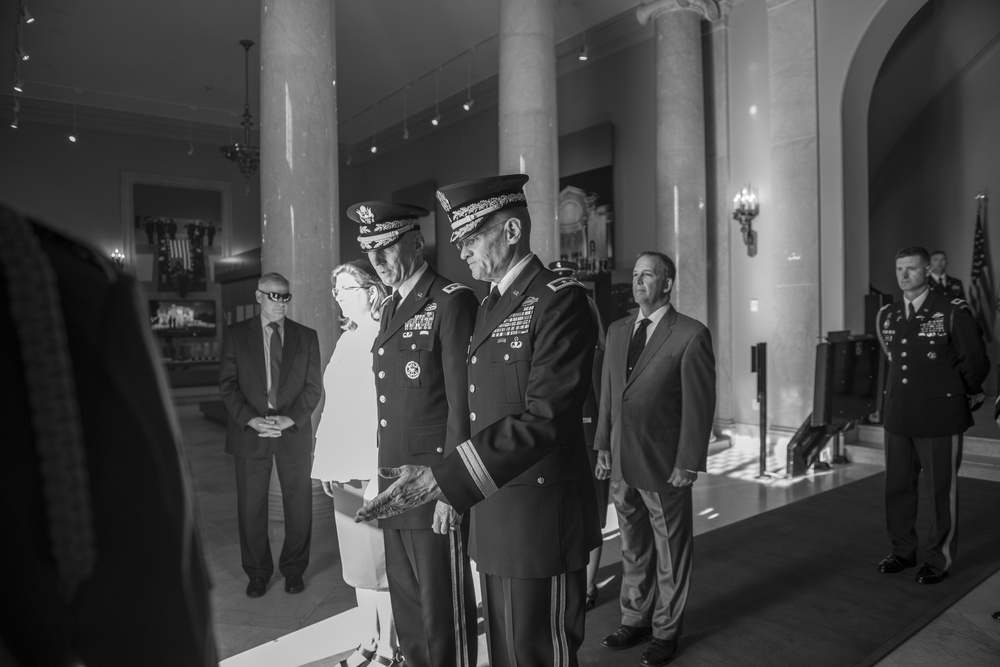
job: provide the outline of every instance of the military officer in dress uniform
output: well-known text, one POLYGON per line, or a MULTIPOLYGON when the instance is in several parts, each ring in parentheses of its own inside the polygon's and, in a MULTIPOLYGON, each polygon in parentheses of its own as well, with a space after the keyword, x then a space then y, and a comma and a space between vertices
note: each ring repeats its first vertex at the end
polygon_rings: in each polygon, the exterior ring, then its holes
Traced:
POLYGON ((577 281, 548 271, 530 249, 530 222, 523 187, 527 176, 513 174, 441 187, 437 197, 452 222, 452 239, 477 280, 492 282, 491 292, 479 310, 468 362, 470 438, 433 467, 409 466, 383 472, 400 478, 358 512, 358 520, 389 515, 443 496, 458 512, 472 511, 470 553, 480 571, 490 664, 494 667, 513 665, 577 665, 576 653, 584 637, 585 571, 589 553, 599 542, 596 500, 582 429, 581 409, 591 381, 595 333, 585 288, 577 281))
POLYGON ((930 290, 948 298, 949 300, 957 298, 964 299, 966 298, 962 280, 946 274, 948 263, 946 252, 937 250, 930 254, 930 265, 931 269, 928 284, 930 290))
MULTIPOLYGON (((469 437, 466 357, 478 303, 471 287, 442 277, 423 260, 424 239, 417 221, 430 213, 421 207, 384 201, 366 201, 349 207, 348 216, 360 225, 359 243, 384 283, 395 290, 382 306, 380 332, 373 345, 377 395, 379 466, 391 468, 409 464, 431 466, 469 437)), ((380 520, 385 542, 387 575, 400 644, 407 666, 416 667, 443 665, 476 666, 477 623, 475 594, 467 556, 468 522, 443 501, 380 520)), ((390 485, 390 480, 380 479, 381 491, 390 485)))
POLYGON ((966 303, 960 299, 948 299, 928 289, 930 257, 923 247, 906 247, 896 254, 896 275, 904 300, 884 306, 877 314, 877 332, 889 364, 885 401, 886 516, 893 551, 877 565, 881 573, 892 574, 917 565, 918 540, 915 528, 918 503, 918 480, 921 469, 934 514, 923 564, 915 579, 922 584, 936 584, 945 578, 956 554, 958 510, 956 484, 962 453, 962 435, 973 422, 972 411, 980 407, 984 399, 982 384, 988 374, 989 364, 980 330, 966 303))

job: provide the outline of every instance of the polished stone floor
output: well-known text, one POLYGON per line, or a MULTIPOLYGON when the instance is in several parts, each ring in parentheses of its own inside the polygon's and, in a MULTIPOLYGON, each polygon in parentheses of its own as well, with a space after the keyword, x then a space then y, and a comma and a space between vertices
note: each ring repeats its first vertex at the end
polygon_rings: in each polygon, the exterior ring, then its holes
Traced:
MULTIPOLYGON (((231 458, 223 452, 224 428, 204 419, 194 405, 177 406, 189 453, 201 515, 201 524, 214 582, 213 599, 217 644, 224 667, 327 667, 359 643, 364 633, 352 612, 356 604, 353 590, 342 582, 332 511, 322 494, 317 495, 311 564, 305 575, 306 591, 297 595, 286 595, 280 575, 273 577, 266 595, 255 600, 245 597, 246 578, 241 569, 236 521, 235 484, 231 458)), ((736 438, 729 447, 713 447, 708 474, 699 476, 694 495, 696 535, 882 471, 879 465, 856 463, 835 466, 831 470, 789 480, 779 476, 760 480, 757 441, 736 438)), ((879 663, 881 667, 912 665, 970 667, 1000 664, 1000 625, 989 617, 1000 608, 1000 573, 996 573, 879 663)), ((605 536, 604 565, 615 560, 617 527, 611 511, 605 536)), ((784 441, 771 446, 766 470, 781 474, 784 467, 784 441)), ((280 549, 282 533, 279 521, 272 530, 272 545, 276 555, 280 549)), ((615 628, 587 628, 588 642, 615 628)), ((883 554, 876 550, 872 566, 883 554)))

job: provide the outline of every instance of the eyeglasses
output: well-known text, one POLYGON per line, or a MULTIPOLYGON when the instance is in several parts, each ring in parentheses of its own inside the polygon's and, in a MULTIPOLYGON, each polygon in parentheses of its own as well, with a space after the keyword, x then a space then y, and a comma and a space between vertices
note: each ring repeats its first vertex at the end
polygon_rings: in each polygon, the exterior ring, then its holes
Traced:
POLYGON ((497 223, 480 230, 467 237, 458 241, 454 244, 456 248, 460 253, 467 247, 486 237, 488 233, 502 227, 503 223, 497 223))
POLYGON ((346 286, 342 287, 334 287, 331 291, 334 297, 334 298, 338 298, 341 293, 346 292, 352 292, 364 289, 364 287, 360 286, 346 286))
POLYGON ((289 302, 292 298, 292 293, 264 292, 259 290, 257 291, 265 295, 273 302, 281 302, 285 303, 289 302))

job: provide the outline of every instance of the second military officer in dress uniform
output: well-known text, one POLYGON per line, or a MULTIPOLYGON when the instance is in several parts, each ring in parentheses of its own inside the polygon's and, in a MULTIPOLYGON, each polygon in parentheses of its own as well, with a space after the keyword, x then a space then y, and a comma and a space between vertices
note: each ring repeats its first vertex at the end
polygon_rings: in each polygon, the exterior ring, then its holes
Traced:
POLYGON ((972 411, 983 403, 982 385, 989 367, 981 332, 966 304, 962 299, 949 299, 928 289, 929 255, 923 247, 902 248, 896 255, 896 275, 904 300, 884 306, 877 315, 877 333, 888 359, 889 369, 885 397, 886 517, 893 552, 879 563, 878 570, 889 575, 917 565, 918 539, 915 529, 918 504, 918 480, 921 470, 933 513, 924 562, 915 579, 921 584, 935 584, 944 579, 954 559, 957 545, 958 500, 955 487, 962 454, 962 435, 973 423, 972 411))
MULTIPOLYGON (((395 291, 382 308, 380 332, 373 345, 379 424, 379 467, 396 467, 409 464, 432 465, 469 437, 466 355, 478 304, 471 288, 438 275, 423 259, 424 240, 417 222, 429 212, 418 206, 369 200, 349 207, 348 216, 360 225, 359 243, 384 283, 395 291)), ((465 547, 468 537, 468 523, 443 501, 381 520, 386 550, 386 565, 391 601, 403 655, 409 667, 454 666, 476 666, 477 646, 476 600, 465 547)), ((380 479, 382 491, 391 481, 380 479)))
POLYGON ((437 197, 451 220, 452 238, 476 279, 492 282, 491 294, 480 308, 470 348, 468 380, 471 437, 433 467, 409 466, 389 472, 401 478, 358 512, 358 520, 387 515, 442 496, 459 512, 472 511, 470 553, 481 575, 490 664, 494 667, 514 665, 577 665, 576 655, 583 639, 587 555, 600 541, 594 485, 583 438, 581 410, 591 381, 595 331, 585 289, 580 283, 547 270, 529 248, 530 222, 523 187, 527 176, 513 174, 441 187, 437 197))

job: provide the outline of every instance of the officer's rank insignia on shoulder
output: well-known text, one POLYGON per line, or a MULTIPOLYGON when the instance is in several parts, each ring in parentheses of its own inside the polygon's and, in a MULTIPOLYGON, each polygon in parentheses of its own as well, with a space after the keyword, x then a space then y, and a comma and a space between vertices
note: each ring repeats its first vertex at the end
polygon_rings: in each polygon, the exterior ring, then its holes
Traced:
POLYGON ((554 292, 557 292, 569 286, 577 286, 582 288, 585 286, 575 279, 570 277, 559 277, 546 285, 554 292))
POLYGON ((951 300, 951 304, 958 308, 962 308, 972 313, 970 306, 967 301, 961 298, 956 298, 951 300))
POLYGON ((457 291, 462 290, 468 290, 473 291, 472 288, 464 284, 456 282, 448 285, 442 288, 443 293, 451 294, 457 291))

